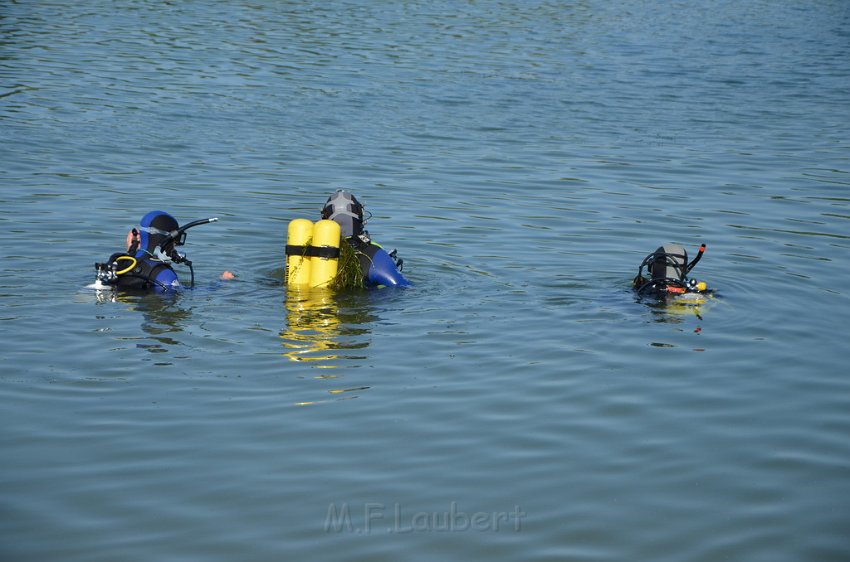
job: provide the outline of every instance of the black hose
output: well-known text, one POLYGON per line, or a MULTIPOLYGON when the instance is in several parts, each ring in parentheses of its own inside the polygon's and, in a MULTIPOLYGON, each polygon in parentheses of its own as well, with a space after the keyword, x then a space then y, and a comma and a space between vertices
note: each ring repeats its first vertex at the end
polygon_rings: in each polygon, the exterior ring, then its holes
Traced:
POLYGON ((215 222, 219 220, 216 216, 211 218, 202 219, 191 222, 184 226, 179 228, 167 237, 159 246, 164 247, 168 243, 174 240, 179 238, 181 234, 190 228, 200 225, 215 222))
POLYGON ((702 243, 698 251, 697 255, 688 265, 686 270, 686 274, 690 272, 693 267, 699 262, 706 249, 706 243, 702 243))

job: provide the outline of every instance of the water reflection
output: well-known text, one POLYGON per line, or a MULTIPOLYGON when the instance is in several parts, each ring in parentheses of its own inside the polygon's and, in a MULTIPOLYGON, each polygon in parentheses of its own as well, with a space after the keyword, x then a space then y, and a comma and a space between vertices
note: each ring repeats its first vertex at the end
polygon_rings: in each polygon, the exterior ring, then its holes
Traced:
MULTIPOLYGON (((635 302, 648 306, 651 316, 651 321, 656 323, 672 325, 674 331, 679 333, 691 331, 699 336, 702 332, 703 313, 714 304, 715 297, 710 294, 700 294, 693 293, 664 298, 636 297, 635 302)), ((679 347, 680 342, 676 343, 658 341, 651 341, 649 345, 653 347, 664 348, 672 348, 679 347)), ((692 347, 692 351, 699 352, 705 351, 704 347, 692 347)))
MULTIPOLYGON (((367 306, 366 293, 346 295, 337 294, 326 288, 295 289, 289 287, 285 296, 286 326, 280 333, 281 343, 285 350, 283 355, 292 361, 307 363, 310 368, 325 369, 339 369, 345 367, 361 367, 368 357, 366 350, 370 344, 371 331, 367 326, 378 319, 367 306)), ((369 386, 351 386, 327 389, 328 393, 339 399, 356 397, 357 391, 367 390, 369 386)), ((340 373, 322 373, 312 378, 327 380, 340 378, 340 373)), ((315 404, 317 401, 302 401, 299 405, 315 404)))
POLYGON ((369 342, 344 342, 341 335, 360 335, 369 331, 345 326, 340 315, 340 307, 332 291, 322 288, 313 289, 288 289, 285 300, 286 315, 286 326, 280 334, 282 345, 288 350, 283 354, 292 361, 314 362, 316 368, 336 368, 340 366, 334 360, 345 359, 361 359, 361 356, 338 353, 339 350, 367 348, 369 342))
POLYGON ((657 322, 678 324, 689 318, 694 317, 701 321, 703 312, 709 307, 714 298, 714 296, 692 293, 663 299, 651 298, 637 298, 637 302, 641 302, 650 308, 653 320, 657 322))
POLYGON ((167 352, 169 347, 181 345, 179 340, 174 337, 183 331, 191 316, 191 310, 178 305, 178 296, 163 296, 151 294, 138 298, 133 309, 142 312, 144 320, 141 325, 142 330, 155 342, 140 346, 153 353, 162 353, 167 352))
POLYGON ((110 290, 108 291, 97 291, 96 297, 98 304, 113 303, 122 303, 127 305, 128 310, 141 312, 143 317, 140 327, 143 332, 149 336, 149 343, 136 343, 136 347, 144 349, 152 353, 167 353, 172 346, 183 345, 176 335, 183 332, 192 314, 190 309, 179 305, 179 295, 135 294, 127 294, 110 290))

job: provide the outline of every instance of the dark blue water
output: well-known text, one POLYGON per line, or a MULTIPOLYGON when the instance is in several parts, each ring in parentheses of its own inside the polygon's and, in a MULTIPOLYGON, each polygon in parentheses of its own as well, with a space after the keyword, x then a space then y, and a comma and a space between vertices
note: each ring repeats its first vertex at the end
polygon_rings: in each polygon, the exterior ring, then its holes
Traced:
POLYGON ((364 2, 101 2, 0 3, 0 358, 0 560, 654 560, 847 560, 850 556, 850 405, 844 322, 850 310, 850 14, 847 2, 364 2), (342 294, 288 292, 282 283, 286 226, 294 217, 316 219, 327 196, 338 187, 352 190, 373 215, 367 226, 377 242, 400 251, 412 289, 342 294), (215 215, 221 222, 191 229, 185 249, 195 265, 196 289, 172 298, 103 295, 90 290, 95 263, 121 249, 126 231, 151 209, 166 209, 182 223, 215 215), (628 286, 645 254, 668 242, 709 249, 693 273, 717 291, 705 305, 660 307, 637 301, 628 286), (216 281, 225 268, 239 275, 233 282, 216 281))

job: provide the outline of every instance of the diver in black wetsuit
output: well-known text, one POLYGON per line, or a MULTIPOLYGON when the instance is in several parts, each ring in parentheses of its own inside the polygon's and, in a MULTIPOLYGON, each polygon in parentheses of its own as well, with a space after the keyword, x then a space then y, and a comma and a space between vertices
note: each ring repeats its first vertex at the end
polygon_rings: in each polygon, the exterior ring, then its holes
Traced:
POLYGON ((639 267, 638 274, 633 280, 633 287, 640 296, 649 296, 660 298, 687 293, 705 293, 710 292, 705 283, 687 277, 689 273, 701 258, 706 248, 705 244, 701 245, 695 258, 689 264, 686 250, 681 245, 669 244, 660 247, 654 252, 646 256, 639 267), (644 278, 644 273, 649 276, 644 278))
MULTIPOLYGON (((190 286, 194 286, 194 273, 191 262, 184 255, 177 252, 176 247, 184 244, 186 239, 186 230, 191 227, 217 221, 217 218, 204 219, 190 223, 181 228, 174 217, 164 211, 151 211, 141 219, 139 227, 131 229, 127 237, 127 251, 115 253, 104 263, 95 264, 97 271, 97 286, 102 287, 112 287, 126 291, 153 291, 159 293, 175 292, 182 287, 172 264, 186 264, 192 273, 190 286)), ((228 279, 234 276, 229 272, 224 272, 221 279, 228 279)))
POLYGON ((388 253, 382 247, 371 240, 368 231, 364 230, 365 223, 363 206, 354 195, 344 190, 338 190, 329 196, 322 210, 322 218, 337 222, 341 228, 341 234, 355 252, 359 260, 364 283, 367 287, 388 286, 407 286, 412 284, 401 274, 403 261, 396 256, 396 251, 388 253))

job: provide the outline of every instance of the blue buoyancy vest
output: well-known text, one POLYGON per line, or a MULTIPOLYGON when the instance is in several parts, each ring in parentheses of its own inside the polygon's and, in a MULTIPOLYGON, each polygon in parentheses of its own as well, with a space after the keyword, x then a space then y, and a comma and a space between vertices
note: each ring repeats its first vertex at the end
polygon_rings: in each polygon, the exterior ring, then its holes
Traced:
POLYGON ((355 251, 361 266, 361 272, 364 279, 364 283, 367 287, 390 286, 407 286, 412 285, 401 273, 392 257, 380 246, 370 241, 366 242, 357 237, 351 237, 346 239, 355 251))

